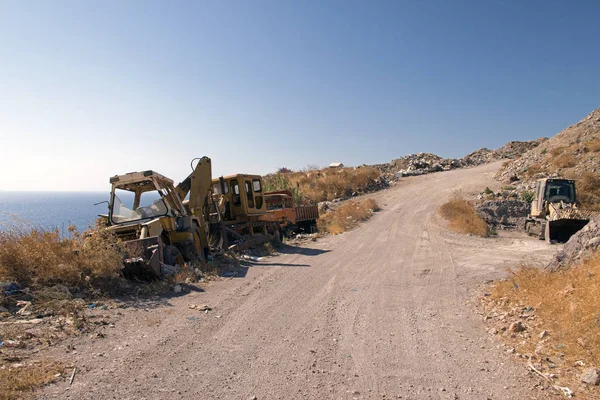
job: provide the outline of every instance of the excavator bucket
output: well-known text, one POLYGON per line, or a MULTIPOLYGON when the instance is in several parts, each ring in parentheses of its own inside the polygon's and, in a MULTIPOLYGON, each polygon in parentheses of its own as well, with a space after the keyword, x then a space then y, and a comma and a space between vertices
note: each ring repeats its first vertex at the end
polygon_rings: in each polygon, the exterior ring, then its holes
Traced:
POLYGON ((556 220, 548 221, 546 225, 545 239, 548 243, 557 242, 563 243, 568 241, 571 237, 585 226, 589 221, 589 219, 558 219, 556 220))
POLYGON ((123 243, 123 247, 127 255, 123 261, 124 267, 122 271, 124 276, 129 279, 135 278, 143 280, 153 280, 163 278, 164 272, 162 258, 162 250, 163 246, 159 237, 150 237, 142 239, 128 241, 123 243))

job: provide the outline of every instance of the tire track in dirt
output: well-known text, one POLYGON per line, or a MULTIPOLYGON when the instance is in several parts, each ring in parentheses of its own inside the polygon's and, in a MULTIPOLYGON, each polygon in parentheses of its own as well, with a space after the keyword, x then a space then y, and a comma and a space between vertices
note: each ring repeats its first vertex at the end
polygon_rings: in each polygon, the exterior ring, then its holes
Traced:
POLYGON ((384 209, 354 231, 320 240, 293 254, 284 254, 250 266, 245 277, 208 284, 205 292, 172 299, 169 306, 146 311, 125 310, 112 335, 103 341, 77 343, 79 353, 62 356, 84 368, 71 387, 60 385, 46 389, 41 398, 106 399, 218 399, 326 399, 381 398, 440 399, 502 399, 530 397, 532 380, 508 355, 493 347, 472 310, 465 306, 466 294, 485 279, 501 275, 506 260, 514 260, 534 249, 541 254, 549 252, 527 238, 486 240, 453 234, 441 227, 435 211, 453 189, 462 188, 467 191, 495 185, 490 178, 499 164, 407 179, 389 190, 373 195, 384 209), (214 311, 204 315, 187 308, 188 303, 210 304, 214 311), (144 315, 151 315, 162 323, 151 327, 143 325, 144 315), (101 359, 90 354, 104 352, 101 359))

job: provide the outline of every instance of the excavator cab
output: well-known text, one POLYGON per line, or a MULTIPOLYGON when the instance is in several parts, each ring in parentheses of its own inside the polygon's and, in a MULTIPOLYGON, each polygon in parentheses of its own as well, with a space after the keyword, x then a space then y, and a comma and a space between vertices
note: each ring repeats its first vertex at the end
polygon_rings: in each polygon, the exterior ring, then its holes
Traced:
POLYGON ((152 279, 175 273, 187 262, 204 262, 209 251, 203 212, 207 207, 210 184, 210 158, 203 157, 187 178, 175 187, 172 180, 152 170, 117 175, 110 178, 111 192, 106 228, 114 233, 120 240, 125 252, 124 267, 123 272, 125 276, 152 279), (183 201, 188 194, 191 199, 183 201))
POLYGON ((536 186, 535 197, 532 203, 531 216, 533 217, 542 218, 549 212, 548 207, 548 203, 575 206, 577 198, 576 197, 575 180, 545 178, 537 181, 536 186))

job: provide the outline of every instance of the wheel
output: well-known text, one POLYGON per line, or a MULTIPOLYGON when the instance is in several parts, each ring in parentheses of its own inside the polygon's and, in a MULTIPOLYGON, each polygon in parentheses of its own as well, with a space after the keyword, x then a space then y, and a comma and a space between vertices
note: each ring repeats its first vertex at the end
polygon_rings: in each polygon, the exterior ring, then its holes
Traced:
POLYGON ((173 266, 178 266, 180 267, 184 265, 184 259, 180 250, 176 247, 172 245, 166 245, 163 250, 163 260, 165 264, 173 266))
POLYGON ((201 261, 205 260, 202 242, 199 229, 197 227, 193 234, 193 241, 189 241, 184 243, 182 247, 182 253, 185 260, 189 262, 200 260, 201 261))

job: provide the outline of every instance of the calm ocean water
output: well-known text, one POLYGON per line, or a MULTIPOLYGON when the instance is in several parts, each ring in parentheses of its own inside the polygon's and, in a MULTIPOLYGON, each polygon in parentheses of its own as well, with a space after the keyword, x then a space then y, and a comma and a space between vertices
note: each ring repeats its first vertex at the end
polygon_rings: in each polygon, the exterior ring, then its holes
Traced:
POLYGON ((25 227, 30 226, 48 229, 57 229, 62 233, 66 233, 68 225, 73 224, 81 231, 85 230, 89 225, 93 225, 98 214, 107 214, 107 203, 94 206, 95 203, 109 200, 109 192, 18 192, 0 191, 0 231, 12 227, 25 227))

